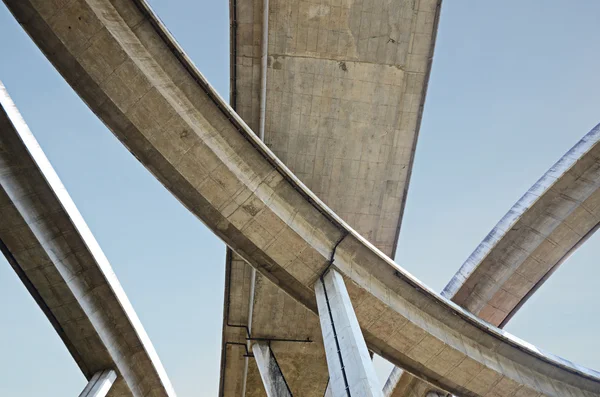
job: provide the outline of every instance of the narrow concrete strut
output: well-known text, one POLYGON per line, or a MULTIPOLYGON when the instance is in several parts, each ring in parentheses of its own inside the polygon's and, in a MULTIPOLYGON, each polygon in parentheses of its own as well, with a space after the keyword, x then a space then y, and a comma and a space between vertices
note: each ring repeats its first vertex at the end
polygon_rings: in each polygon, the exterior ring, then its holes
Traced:
POLYGON ((4 0, 18 20, 66 79, 119 139, 183 204, 251 265, 312 312, 317 312, 314 284, 330 265, 330 254, 342 235, 348 235, 336 249, 335 268, 343 277, 369 349, 437 386, 458 395, 511 397, 515 395, 576 396, 600 396, 600 374, 544 352, 489 324, 432 291, 378 250, 344 222, 299 181, 218 95, 195 68, 144 1, 74 0, 63 7, 27 1, 4 0))
POLYGON ((257 342, 252 347, 252 351, 257 364, 264 387, 268 397, 292 397, 292 394, 268 342, 257 342))
POLYGON ((78 397, 106 397, 113 384, 116 379, 117 375, 113 370, 105 370, 96 373, 90 380, 84 389, 78 397))
POLYGON ((333 397, 383 397, 375 369, 364 339, 342 276, 335 269, 331 269, 315 283, 315 290, 320 321, 329 372, 329 380, 328 389, 333 397))

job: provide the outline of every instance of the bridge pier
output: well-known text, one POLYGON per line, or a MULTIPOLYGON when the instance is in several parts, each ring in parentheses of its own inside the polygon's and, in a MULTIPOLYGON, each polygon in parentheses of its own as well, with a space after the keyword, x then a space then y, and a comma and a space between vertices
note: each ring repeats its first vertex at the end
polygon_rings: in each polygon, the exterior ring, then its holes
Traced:
POLYGON ((252 350, 253 354, 259 370, 260 375, 268 397, 293 397, 287 383, 277 362, 268 342, 258 342, 253 345, 252 350))
POLYGON ((349 397, 353 396, 378 397, 383 397, 376 373, 342 276, 336 271, 332 269, 318 280, 315 287, 318 308, 330 379, 328 387, 329 391, 333 397, 349 397))
POLYGON ((117 377, 116 372, 112 370, 103 370, 95 373, 79 396, 80 397, 105 397, 108 393, 117 377))

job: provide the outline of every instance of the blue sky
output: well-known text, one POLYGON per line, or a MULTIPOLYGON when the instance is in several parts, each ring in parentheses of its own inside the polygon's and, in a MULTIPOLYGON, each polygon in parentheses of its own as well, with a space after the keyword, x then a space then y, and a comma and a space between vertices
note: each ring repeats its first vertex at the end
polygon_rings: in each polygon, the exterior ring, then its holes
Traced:
MULTIPOLYGON (((510 207, 562 154, 600 120, 600 75, 597 68, 600 63, 600 3, 593 0, 573 2, 542 0, 490 2, 467 0, 445 1, 413 175, 396 259, 399 264, 436 290, 441 290, 469 254, 510 207)), ((107 255, 154 344, 179 396, 217 395, 218 382, 224 274, 224 244, 186 211, 124 148, 78 98, 21 29, 4 6, 0 4, 0 76, 107 255)), ((38 395, 55 396, 78 395, 86 381, 54 331, 5 260, 0 257, 0 395, 16 397, 38 395)), ((596 281, 599 276, 600 234, 573 255, 533 297, 507 327, 510 332, 549 351, 600 370, 597 305, 600 295, 596 281)), ((228 96, 229 69, 228 5, 226 0, 155 0, 149 1, 202 72, 224 97, 228 96)), ((377 366, 382 378, 389 367, 379 361, 377 366)))

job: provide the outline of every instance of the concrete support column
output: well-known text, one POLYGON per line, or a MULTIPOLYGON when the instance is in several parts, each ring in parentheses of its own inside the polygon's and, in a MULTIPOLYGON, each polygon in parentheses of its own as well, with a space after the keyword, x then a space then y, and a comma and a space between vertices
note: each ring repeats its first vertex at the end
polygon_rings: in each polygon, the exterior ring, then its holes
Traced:
POLYGON ((354 311, 342 276, 336 270, 329 270, 315 285, 316 296, 330 379, 328 387, 333 397, 383 397, 383 396, 373 364, 354 311))
POLYGON ((105 397, 108 393, 113 384, 117 377, 115 371, 111 370, 103 370, 95 373, 79 396, 80 397, 105 397))
POLYGON ((264 387, 268 397, 292 397, 292 394, 286 382, 279 366, 274 356, 268 343, 261 342, 253 344, 252 351, 257 364, 264 387))

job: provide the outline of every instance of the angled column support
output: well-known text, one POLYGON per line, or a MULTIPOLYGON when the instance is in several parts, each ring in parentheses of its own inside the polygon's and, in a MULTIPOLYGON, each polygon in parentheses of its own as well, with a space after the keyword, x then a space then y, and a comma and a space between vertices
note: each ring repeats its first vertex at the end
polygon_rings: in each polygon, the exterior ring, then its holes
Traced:
POLYGON ((252 351, 255 358, 264 387, 268 397, 292 397, 292 394, 277 362, 273 354, 268 342, 257 342, 252 346, 252 351))
POLYGON ((330 379, 327 391, 334 397, 383 397, 374 367, 342 276, 336 271, 332 269, 318 280, 315 287, 318 308, 330 379))
POLYGON ((111 370, 103 370, 95 373, 79 396, 80 397, 105 397, 108 393, 117 377, 116 371, 111 370))

